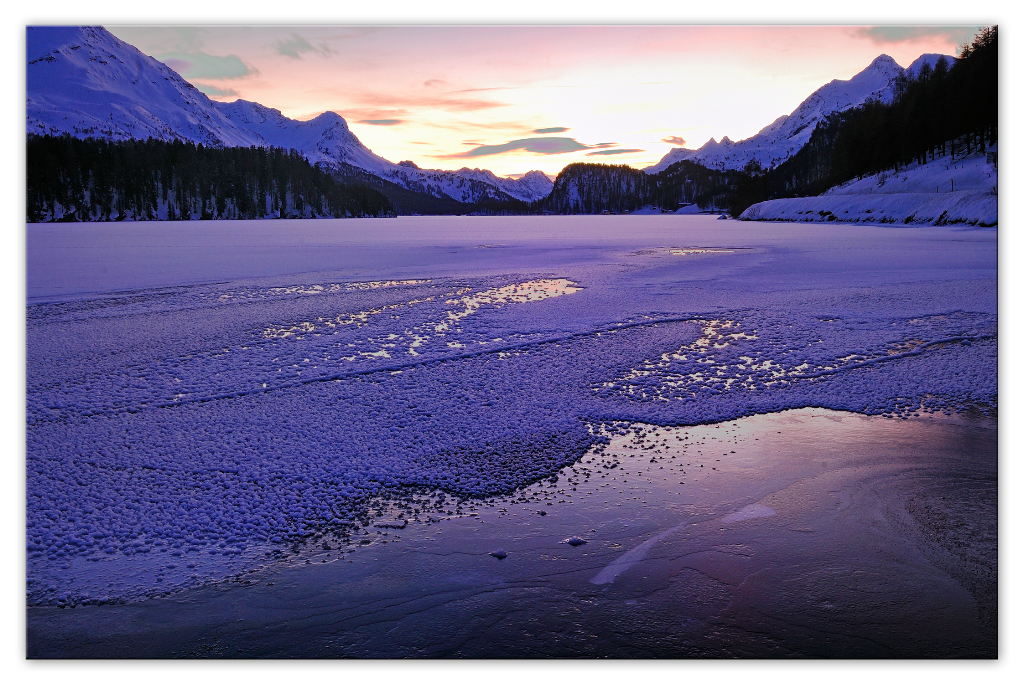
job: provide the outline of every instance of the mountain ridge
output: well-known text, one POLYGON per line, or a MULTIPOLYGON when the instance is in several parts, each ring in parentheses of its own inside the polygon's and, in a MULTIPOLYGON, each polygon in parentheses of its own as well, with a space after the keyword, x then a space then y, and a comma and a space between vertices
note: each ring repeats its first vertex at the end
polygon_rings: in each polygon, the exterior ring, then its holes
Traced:
POLYGON ((241 99, 228 103, 213 101, 164 64, 120 40, 101 27, 27 27, 26 129, 28 134, 53 135, 68 133, 75 137, 101 137, 113 140, 137 139, 182 140, 208 145, 232 147, 279 147, 298 150, 313 164, 356 166, 408 189, 471 204, 485 200, 537 200, 550 193, 551 181, 539 171, 526 174, 522 179, 499 178, 489 171, 477 169, 453 171, 416 169, 395 164, 377 155, 359 141, 343 117, 329 110, 307 121, 292 120, 274 108, 241 99))
POLYGON ((774 167, 788 159, 809 141, 816 126, 830 114, 847 110, 863 104, 870 99, 877 99, 887 103, 892 101, 894 94, 893 85, 900 74, 911 76, 926 63, 932 66, 943 56, 952 64, 954 58, 948 55, 926 54, 919 57, 905 70, 890 55, 882 54, 877 57, 863 70, 848 80, 835 79, 815 90, 790 114, 781 116, 749 138, 734 143, 726 136, 717 142, 712 138, 698 149, 678 148, 669 151, 658 163, 643 169, 650 174, 657 173, 677 162, 686 159, 719 170, 742 170, 752 159, 765 169, 774 167))

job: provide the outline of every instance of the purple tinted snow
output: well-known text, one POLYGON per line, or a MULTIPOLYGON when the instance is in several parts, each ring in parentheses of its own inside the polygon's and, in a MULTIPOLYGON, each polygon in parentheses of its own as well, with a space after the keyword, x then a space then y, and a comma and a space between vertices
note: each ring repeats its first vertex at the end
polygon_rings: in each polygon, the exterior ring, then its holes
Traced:
MULTIPOLYGON (((463 223, 447 238, 442 219, 395 224, 399 250, 414 243, 397 267, 356 221, 334 221, 336 233, 351 225, 373 258, 359 279, 338 270, 309 274, 308 252, 284 248, 280 262, 304 274, 267 280, 261 263, 247 264, 226 283, 182 285, 212 280, 217 269, 154 283, 122 264, 106 282, 100 273, 88 288, 111 292, 28 306, 27 526, 30 580, 70 559, 154 555, 183 564, 211 558, 249 558, 257 549, 284 550, 294 541, 359 518, 368 496, 440 489, 460 497, 482 497, 513 490, 559 471, 600 441, 591 426, 615 423, 695 424, 808 406, 899 416, 980 406, 996 410, 995 232, 857 226, 847 230, 713 221, 707 217, 575 217, 463 223), (534 301, 502 297, 543 279, 566 279, 563 294, 534 301), (455 265, 440 247, 448 238, 462 261, 455 265), (703 247, 728 247, 732 252, 672 254, 703 247), (110 293, 140 281, 154 287, 110 293), (506 249, 479 249, 468 245, 498 243, 506 249)), ((29 270, 29 291, 51 300, 68 283, 53 264, 61 241, 34 242, 30 226, 29 259, 51 271, 29 270)), ((35 582, 29 594, 32 602, 82 601, 72 580, 63 585, 35 582)), ((153 235, 142 262, 188 260, 182 245, 162 248, 153 235)), ((287 222, 266 222, 256 244, 287 222)), ((72 236, 81 226, 55 227, 72 236)))

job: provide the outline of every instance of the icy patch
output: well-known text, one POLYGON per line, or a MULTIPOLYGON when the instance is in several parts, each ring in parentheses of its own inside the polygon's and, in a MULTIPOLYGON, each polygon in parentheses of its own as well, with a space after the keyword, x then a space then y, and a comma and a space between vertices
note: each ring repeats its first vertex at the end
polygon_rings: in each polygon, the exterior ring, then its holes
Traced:
POLYGON ((731 249, 715 248, 671 248, 668 253, 675 255, 710 254, 733 253, 738 250, 731 249))
POLYGON ((737 522, 754 519, 773 516, 777 513, 775 510, 769 507, 759 504, 750 504, 736 512, 723 517, 722 521, 728 523, 737 522))

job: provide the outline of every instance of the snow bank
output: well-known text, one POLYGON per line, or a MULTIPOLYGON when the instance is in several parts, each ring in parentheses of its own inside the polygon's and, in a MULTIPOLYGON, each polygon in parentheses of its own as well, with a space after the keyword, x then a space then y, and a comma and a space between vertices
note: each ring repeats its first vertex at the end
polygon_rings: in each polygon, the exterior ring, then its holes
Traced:
POLYGON ((865 222, 938 225, 963 224, 994 227, 997 223, 997 199, 995 195, 967 192, 941 194, 914 193, 865 195, 841 195, 780 199, 756 204, 744 211, 739 218, 743 220, 801 222, 838 222, 861 223, 865 222))
POLYGON ((963 224, 988 227, 997 225, 998 211, 996 190, 998 181, 996 165, 988 162, 984 152, 961 160, 952 160, 946 157, 909 167, 896 173, 889 171, 850 181, 815 197, 775 199, 753 205, 741 214, 740 220, 803 222, 831 222, 925 224, 930 225, 963 224))

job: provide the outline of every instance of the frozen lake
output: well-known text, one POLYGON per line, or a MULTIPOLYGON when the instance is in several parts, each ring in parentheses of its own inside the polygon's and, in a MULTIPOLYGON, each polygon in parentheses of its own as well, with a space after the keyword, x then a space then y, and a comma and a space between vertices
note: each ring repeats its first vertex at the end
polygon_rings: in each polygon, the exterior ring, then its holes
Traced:
POLYGON ((354 278, 414 277, 502 272, 511 267, 539 268, 598 263, 619 257, 622 250, 698 244, 760 248, 797 255, 774 276, 834 269, 837 280, 861 271, 866 276, 888 271, 892 280, 927 278, 928 269, 953 269, 961 274, 994 276, 996 230, 970 231, 927 227, 778 225, 718 220, 716 216, 666 216, 410 217, 384 219, 48 224, 29 224, 27 233, 28 295, 30 302, 83 293, 194 284, 238 279, 322 272, 354 278))
MULTIPOLYGON (((627 586, 645 574, 646 557, 672 558, 672 544, 687 544, 684 523, 718 520, 762 533, 782 520, 771 500, 822 472, 807 447, 791 448, 800 464, 781 467, 778 453, 727 448, 717 459, 747 452, 748 481, 717 487, 699 471, 727 467, 709 460, 682 467, 657 490, 622 488, 601 506, 630 506, 650 495, 662 504, 635 514, 648 521, 629 534, 585 522, 617 519, 577 493, 570 526, 553 524, 573 495, 554 497, 550 516, 532 512, 546 534, 591 536, 587 545, 515 548, 510 513, 502 537, 473 537, 473 516, 512 510, 527 493, 620 445, 639 426, 710 426, 817 406, 871 434, 915 450, 860 452, 846 468, 824 467, 854 490, 879 472, 880 453, 903 465, 889 476, 923 487, 904 467, 921 459, 935 468, 921 501, 883 496, 884 505, 852 508, 889 521, 890 550, 919 537, 931 491, 970 491, 960 475, 974 460, 994 487, 996 390, 996 230, 866 225, 766 224, 671 216, 462 217, 349 220, 28 225, 27 234, 28 586, 30 653, 61 655, 46 644, 140 609, 188 623, 180 604, 216 606, 211 586, 243 592, 255 616, 263 591, 237 585, 237 578, 288 571, 300 593, 323 580, 306 562, 356 560, 401 575, 414 547, 402 544, 455 524, 457 543, 441 566, 450 578, 490 561, 548 578, 545 558, 568 549, 605 553, 578 572, 596 592, 627 586), (899 426, 924 425, 914 440, 899 426), (504 544, 506 562, 486 555, 504 544), (623 560, 616 556, 651 542, 623 560)), ((933 561, 943 581, 922 570, 912 582, 943 587, 941 597, 919 594, 905 611, 978 624, 972 654, 986 654, 994 624, 984 588, 964 587, 963 563, 933 561)), ((714 580, 728 584, 771 567, 781 583, 808 581, 804 569, 789 576, 755 543, 714 580)), ((705 649, 684 634, 656 654, 724 655, 772 653, 721 637, 705 649)), ((656 613, 694 637, 723 616, 716 600, 699 610, 659 607, 656 613)), ((841 653, 927 655, 946 637, 942 628, 916 651, 868 650, 852 635, 841 653)), ((807 491, 785 524, 802 528, 826 491, 807 491)), ((363 575, 335 571, 330 582, 389 600, 363 575)), ((772 553, 807 557, 808 545, 777 534, 772 553)), ((820 642, 796 636, 790 654, 822 654, 820 642)), ((687 572, 666 560, 657 572, 675 586, 687 572)), ((420 577, 400 591, 449 591, 420 577)), ((822 540, 844 538, 845 523, 829 527, 822 540)), ((884 590, 907 596, 908 587, 879 579, 884 590)), ((752 605, 786 596, 763 589, 752 605)), ((619 643, 611 655, 643 655, 619 643)), ((420 655, 457 655, 432 645, 420 655)), ((856 527, 868 549, 871 527, 856 527)), ((262 653, 293 652, 281 642, 262 653)), ((827 631, 827 610, 812 627, 827 631)), ((581 602, 582 624, 596 619, 581 602)), ((718 546, 746 544, 730 534, 718 546)), ((597 478, 618 475, 607 462, 597 478)))

